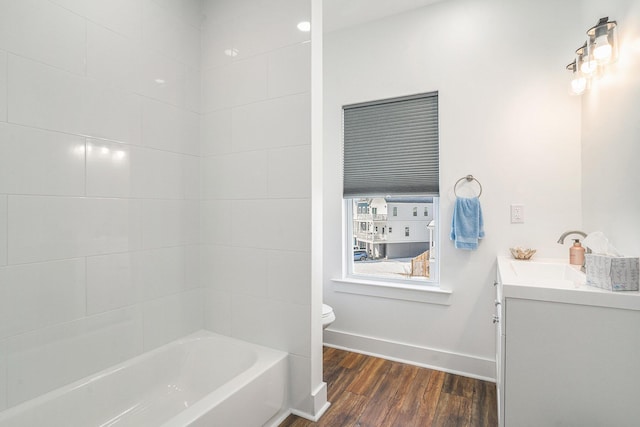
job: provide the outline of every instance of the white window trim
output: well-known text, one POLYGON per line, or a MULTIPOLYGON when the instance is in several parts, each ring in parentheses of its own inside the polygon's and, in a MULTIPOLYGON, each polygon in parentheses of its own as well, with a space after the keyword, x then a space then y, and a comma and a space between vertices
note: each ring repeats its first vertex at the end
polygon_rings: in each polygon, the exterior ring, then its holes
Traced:
POLYGON ((452 294, 452 290, 445 290, 435 286, 409 284, 405 283, 397 283, 391 280, 380 281, 366 280, 357 278, 332 279, 334 291, 342 293, 371 296, 384 298, 419 302, 442 305, 451 305, 450 298, 452 294))
MULTIPOLYGON (((429 281, 421 281, 386 278, 378 276, 358 275, 353 273, 353 253, 347 249, 352 247, 353 225, 352 203, 346 198, 343 202, 343 220, 342 235, 343 239, 342 250, 343 255, 342 270, 342 278, 331 279, 336 292, 370 296, 443 305, 450 305, 451 290, 441 289, 439 283, 439 261, 432 266, 433 279, 429 281)), ((433 207, 434 219, 437 225, 434 235, 435 246, 440 247, 439 198, 435 198, 433 207)))

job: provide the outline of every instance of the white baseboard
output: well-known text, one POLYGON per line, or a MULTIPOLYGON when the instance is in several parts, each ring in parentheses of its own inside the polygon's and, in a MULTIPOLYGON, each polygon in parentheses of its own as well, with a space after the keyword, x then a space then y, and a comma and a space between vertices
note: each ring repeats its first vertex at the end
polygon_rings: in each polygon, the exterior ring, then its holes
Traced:
POLYGON ((324 331, 323 337, 325 346, 356 352, 386 359, 442 371, 454 374, 488 381, 495 382, 496 366, 495 360, 412 345, 335 330, 329 328, 324 331))
POLYGON ((295 415, 304 418, 313 422, 317 422, 331 405, 327 400, 327 386, 326 382, 321 382, 308 398, 305 405, 297 405, 298 408, 291 408, 290 412, 295 415), (308 412, 299 408, 301 407, 302 406, 309 408, 308 412))

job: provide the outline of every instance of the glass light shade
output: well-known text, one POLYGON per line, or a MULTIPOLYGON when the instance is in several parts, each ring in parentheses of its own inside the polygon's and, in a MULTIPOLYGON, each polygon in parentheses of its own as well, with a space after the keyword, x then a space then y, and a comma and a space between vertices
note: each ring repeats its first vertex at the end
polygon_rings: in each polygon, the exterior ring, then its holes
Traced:
POLYGON ((609 21, 607 16, 600 19, 596 25, 588 30, 587 34, 589 38, 589 43, 588 50, 592 59, 600 65, 606 64, 615 60, 617 56, 616 47, 617 43, 616 30, 617 25, 616 21, 609 21))
POLYGON ((595 47, 593 50, 593 56, 598 63, 604 63, 608 62, 611 58, 612 54, 612 47, 608 40, 608 36, 604 35, 597 38, 595 42, 595 47))
POLYGON ((567 70, 571 71, 571 78, 569 86, 569 93, 572 95, 580 95, 584 93, 587 88, 588 83, 587 78, 578 70, 577 60, 575 60, 567 66, 567 70))
POLYGON ((576 59, 576 64, 577 70, 586 76, 592 75, 597 69, 597 62, 590 53, 589 48, 589 41, 587 41, 579 48, 576 51, 577 58, 576 59))
POLYGON ((570 94, 580 95, 584 93, 587 87, 587 79, 577 73, 574 73, 570 82, 570 94))

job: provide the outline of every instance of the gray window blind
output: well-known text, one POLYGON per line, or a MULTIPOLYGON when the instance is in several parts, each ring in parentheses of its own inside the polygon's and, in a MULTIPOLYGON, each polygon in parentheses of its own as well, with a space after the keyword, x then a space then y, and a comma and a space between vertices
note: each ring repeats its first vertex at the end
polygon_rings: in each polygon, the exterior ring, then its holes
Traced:
POLYGON ((343 175, 344 197, 399 195, 439 195, 439 143, 438 120, 438 92, 422 94, 351 105, 343 106, 343 175))

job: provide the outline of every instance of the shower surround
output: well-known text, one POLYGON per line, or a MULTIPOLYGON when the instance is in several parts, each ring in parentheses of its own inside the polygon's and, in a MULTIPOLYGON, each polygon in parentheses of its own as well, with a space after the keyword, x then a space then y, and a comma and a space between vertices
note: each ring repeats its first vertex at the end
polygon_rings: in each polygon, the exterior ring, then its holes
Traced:
POLYGON ((291 353, 290 405, 303 411, 311 389, 310 331, 311 327, 310 43, 308 34, 296 30, 297 22, 310 19, 310 2, 294 0, 247 1, 151 0, 9 0, 0 2, 0 410, 7 409, 203 328, 291 353))

